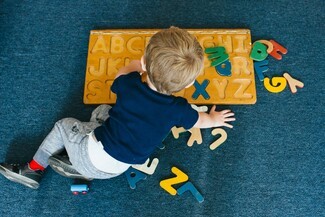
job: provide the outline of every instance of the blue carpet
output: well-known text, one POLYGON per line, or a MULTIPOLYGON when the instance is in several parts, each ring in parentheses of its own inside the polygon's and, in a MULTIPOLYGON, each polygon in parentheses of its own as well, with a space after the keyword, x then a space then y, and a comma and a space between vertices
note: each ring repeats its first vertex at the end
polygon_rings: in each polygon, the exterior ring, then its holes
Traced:
POLYGON ((30 160, 39 145, 58 119, 71 116, 87 122, 94 106, 86 106, 82 102, 89 33, 92 29, 129 28, 164 28, 173 25, 185 28, 250 28, 253 40, 264 39, 275 39, 289 49, 281 62, 271 59, 269 75, 281 75, 285 70, 306 84, 294 96, 288 89, 278 94, 271 94, 257 81, 257 104, 249 106, 220 106, 219 109, 230 108, 237 114, 233 130, 226 129, 229 140, 213 152, 207 147, 215 139, 210 136, 211 128, 203 131, 203 144, 189 148, 185 144, 190 134, 185 133, 176 141, 170 134, 164 142, 167 147, 154 153, 160 160, 156 173, 140 183, 134 191, 130 189, 124 176, 109 180, 95 180, 91 186, 92 192, 85 196, 73 196, 69 191, 70 180, 60 176, 49 169, 46 174, 39 190, 31 190, 0 177, 1 190, 0 216, 145 216, 259 216, 324 216, 325 210, 324 161, 325 157, 324 146, 324 91, 325 73, 323 48, 324 44, 324 0, 304 1, 234 1, 147 1, 112 0, 108 1, 57 1, 23 1, 1 0, 0 7, 0 161, 23 162, 30 160), (171 177, 170 168, 175 165, 186 173, 205 198, 204 203, 199 203, 187 192, 180 196, 171 196, 159 187, 160 180, 171 177))

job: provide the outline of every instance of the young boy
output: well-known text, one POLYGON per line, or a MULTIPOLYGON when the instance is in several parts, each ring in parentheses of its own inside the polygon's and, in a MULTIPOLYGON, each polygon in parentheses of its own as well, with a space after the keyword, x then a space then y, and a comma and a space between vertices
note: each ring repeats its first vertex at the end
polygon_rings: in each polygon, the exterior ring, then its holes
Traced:
POLYGON ((84 123, 72 118, 63 119, 57 122, 53 129, 45 139, 34 156, 32 161, 24 165, 0 163, 0 173, 10 180, 27 186, 34 189, 38 188, 44 169, 50 164, 54 170, 65 176, 73 178, 83 177, 90 179, 106 179, 114 177, 123 173, 133 164, 143 164, 174 126, 181 126, 187 129, 194 128, 205 128, 225 126, 231 128, 230 122, 235 120, 234 115, 229 109, 217 113, 214 105, 209 113, 198 112, 192 108, 186 99, 171 95, 193 84, 196 78, 203 69, 203 50, 196 39, 186 31, 172 26, 155 34, 150 40, 143 57, 139 60, 132 61, 129 65, 120 69, 111 88, 117 96, 116 105, 112 108, 107 105, 99 106, 92 114, 91 122, 84 123), (57 154, 65 149, 69 157, 63 157, 57 154), (141 81, 142 71, 147 73, 146 82, 141 81))

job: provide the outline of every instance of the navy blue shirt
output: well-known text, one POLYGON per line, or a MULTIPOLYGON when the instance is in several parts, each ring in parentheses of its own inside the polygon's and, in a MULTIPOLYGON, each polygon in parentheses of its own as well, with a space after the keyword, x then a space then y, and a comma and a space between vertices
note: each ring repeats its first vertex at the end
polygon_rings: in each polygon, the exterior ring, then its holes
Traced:
POLYGON ((136 71, 126 75, 122 75, 115 79, 111 89, 117 96, 116 104, 109 111, 109 117, 103 125, 95 129, 95 135, 98 141, 102 143, 106 152, 117 160, 131 164, 141 164, 145 162, 155 149, 164 139, 170 131, 172 127, 177 126, 191 129, 198 119, 198 112, 192 108, 185 98, 169 95, 165 95, 152 90, 147 84, 142 82, 140 74, 136 71))

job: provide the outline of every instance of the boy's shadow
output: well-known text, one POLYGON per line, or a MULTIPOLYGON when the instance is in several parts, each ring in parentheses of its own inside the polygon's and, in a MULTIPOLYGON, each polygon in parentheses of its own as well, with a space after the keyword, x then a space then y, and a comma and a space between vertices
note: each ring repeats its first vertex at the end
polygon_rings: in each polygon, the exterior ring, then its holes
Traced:
POLYGON ((22 164, 31 161, 34 155, 42 142, 44 138, 42 136, 32 137, 28 137, 28 135, 20 135, 12 141, 8 148, 5 159, 5 162, 10 163, 18 163, 22 164))
MULTIPOLYGON (((22 140, 20 139, 15 139, 8 148, 7 153, 5 158, 5 162, 10 163, 16 163, 23 164, 32 160, 37 150, 45 138, 41 136, 37 137, 32 138, 34 139, 28 138, 27 136, 23 137, 21 136, 18 138, 27 138, 22 140), (27 141, 25 143, 21 142, 23 141, 27 141)), ((57 154, 63 155, 67 155, 67 153, 65 149, 61 152, 57 154)))
MULTIPOLYGON (((5 161, 3 162, 10 163, 16 163, 23 164, 27 162, 30 162, 43 141, 51 130, 54 124, 49 126, 45 127, 44 131, 38 132, 36 136, 28 134, 25 132, 23 132, 15 138, 12 141, 8 147, 6 154, 5 161)), ((85 121, 89 121, 89 114, 93 111, 96 106, 88 106, 80 105, 73 109, 67 107, 61 114, 57 116, 62 117, 73 117, 77 119, 85 121), (81 109, 84 112, 80 112, 81 109), (70 115, 72 114, 78 114, 76 115, 70 115)), ((66 152, 64 149, 60 154, 64 155, 66 152)))

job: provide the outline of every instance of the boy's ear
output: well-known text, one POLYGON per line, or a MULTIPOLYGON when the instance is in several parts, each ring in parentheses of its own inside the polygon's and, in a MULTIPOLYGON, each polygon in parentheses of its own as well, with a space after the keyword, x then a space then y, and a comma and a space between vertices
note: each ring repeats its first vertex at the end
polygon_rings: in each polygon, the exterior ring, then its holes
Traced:
POLYGON ((185 88, 187 88, 193 85, 195 81, 193 81, 193 82, 186 86, 185 88))
POLYGON ((145 60, 143 55, 141 58, 141 66, 142 70, 146 72, 146 65, 145 60))

